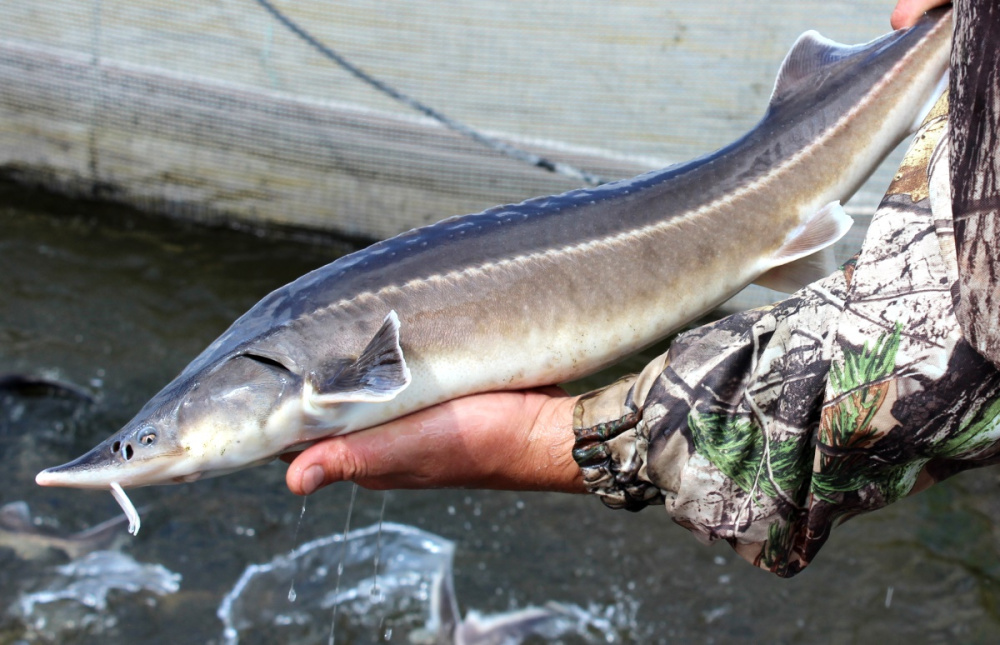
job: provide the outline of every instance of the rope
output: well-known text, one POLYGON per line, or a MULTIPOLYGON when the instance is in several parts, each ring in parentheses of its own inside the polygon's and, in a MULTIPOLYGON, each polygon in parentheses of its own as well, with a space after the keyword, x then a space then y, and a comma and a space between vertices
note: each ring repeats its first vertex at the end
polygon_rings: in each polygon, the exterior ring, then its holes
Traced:
POLYGON ((310 34, 267 0, 254 0, 278 21, 313 48, 358 79, 397 101, 433 119, 446 127, 495 151, 536 167, 572 178, 590 185, 599 185, 607 181, 603 178, 561 162, 552 161, 541 156, 521 149, 487 135, 447 116, 374 77, 355 65, 310 34))

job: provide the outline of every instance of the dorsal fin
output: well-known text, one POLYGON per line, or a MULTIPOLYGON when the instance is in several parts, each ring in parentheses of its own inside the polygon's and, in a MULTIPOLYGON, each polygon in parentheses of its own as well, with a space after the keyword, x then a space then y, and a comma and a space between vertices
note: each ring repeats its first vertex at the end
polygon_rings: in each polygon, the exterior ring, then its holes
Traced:
MULTIPOLYGON (((863 74, 871 83, 867 85, 861 82, 861 87, 871 87, 881 79, 893 74, 897 65, 930 37, 940 45, 946 32, 950 32, 950 27, 940 28, 943 21, 947 21, 951 10, 942 8, 929 12, 912 27, 887 33, 866 43, 855 45, 844 45, 829 39, 814 31, 807 31, 798 38, 787 54, 779 70, 769 104, 770 109, 797 98, 803 98, 803 104, 812 102, 812 98, 828 92, 857 91, 859 83, 845 82, 863 74)), ((932 51, 940 51, 932 41, 932 51)))
POLYGON ((892 46, 894 42, 906 36, 910 29, 890 32, 867 43, 855 45, 845 45, 825 37, 812 29, 800 35, 787 54, 778 72, 769 105, 775 106, 798 94, 814 91, 820 87, 827 79, 843 69, 855 67, 856 63, 853 59, 872 56, 886 48, 892 46))
POLYGON ((805 89, 813 88, 819 84, 843 61, 868 46, 847 46, 831 40, 815 31, 811 30, 800 35, 786 56, 778 73, 770 100, 770 105, 778 104, 805 89))

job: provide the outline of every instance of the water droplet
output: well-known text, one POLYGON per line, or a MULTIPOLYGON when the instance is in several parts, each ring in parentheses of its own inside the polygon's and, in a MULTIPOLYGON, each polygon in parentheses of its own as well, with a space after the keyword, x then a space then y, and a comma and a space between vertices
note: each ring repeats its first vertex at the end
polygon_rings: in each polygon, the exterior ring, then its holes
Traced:
POLYGON ((344 569, 344 561, 347 554, 348 538, 353 510, 356 500, 358 486, 356 483, 352 485, 351 494, 342 535, 342 540, 343 546, 341 552, 341 557, 337 567, 337 576, 334 591, 334 598, 328 642, 329 645, 334 645, 335 641, 335 627, 339 609, 339 596, 341 579, 344 569))
MULTIPOLYGON (((293 535, 293 545, 297 545, 299 531, 303 520, 306 509, 307 496, 303 496, 301 509, 298 518, 293 535)), ((288 594, 289 602, 295 602, 296 597, 296 593, 294 589, 295 582, 293 574, 293 577, 288 594)), ((244 534, 253 535, 252 529, 246 530, 241 527, 237 527, 237 531, 239 534, 242 529, 244 534)))

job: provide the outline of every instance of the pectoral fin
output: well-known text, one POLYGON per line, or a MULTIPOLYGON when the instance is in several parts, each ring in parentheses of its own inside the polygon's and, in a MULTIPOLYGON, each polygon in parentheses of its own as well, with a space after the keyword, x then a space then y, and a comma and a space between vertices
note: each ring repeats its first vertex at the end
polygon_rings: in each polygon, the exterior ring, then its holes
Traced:
POLYGON ((386 316, 382 325, 357 359, 337 366, 327 375, 314 373, 312 402, 320 406, 344 402, 381 402, 391 400, 409 385, 411 378, 399 341, 399 319, 394 310, 386 316))
POLYGON ((754 281, 758 285, 784 292, 791 293, 806 285, 829 275, 836 267, 832 251, 832 245, 843 236, 852 225, 853 220, 844 210, 838 201, 827 204, 791 234, 772 259, 773 267, 754 281))

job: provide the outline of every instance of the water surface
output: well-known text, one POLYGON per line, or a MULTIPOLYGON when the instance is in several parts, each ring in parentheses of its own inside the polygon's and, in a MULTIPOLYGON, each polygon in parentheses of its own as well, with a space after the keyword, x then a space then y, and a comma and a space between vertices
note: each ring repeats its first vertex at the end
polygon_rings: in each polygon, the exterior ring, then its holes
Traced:
MULTIPOLYGON (((456 592, 462 609, 497 612, 555 600, 605 612, 616 642, 823 642, 934 641, 995 642, 1000 635, 997 474, 989 470, 966 474, 872 516, 859 518, 838 529, 814 564, 794 580, 782 581, 741 561, 724 545, 704 547, 655 508, 636 514, 609 510, 588 496, 460 491, 392 492, 387 500, 386 519, 416 526, 455 541, 456 592)), ((38 470, 73 458, 113 432, 235 318, 272 289, 340 255, 347 247, 326 240, 248 233, 145 217, 130 211, 36 195, 11 186, 0 186, 0 371, 54 375, 91 389, 96 403, 0 393, 0 503, 25 499, 46 525, 69 533, 120 513, 109 493, 35 487, 32 479, 38 470)), ((147 506, 140 536, 123 540, 123 549, 139 562, 160 564, 182 576, 179 592, 162 597, 122 593, 110 595, 107 620, 63 626, 60 641, 84 643, 218 643, 223 629, 215 610, 249 563, 263 563, 291 549, 301 501, 285 489, 283 465, 273 465, 183 486, 138 489, 130 495, 137 506, 147 506)), ((342 531, 350 485, 328 487, 311 499, 297 542, 342 531)), ((27 562, 0 548, 0 606, 6 608, 45 578, 60 558, 27 562)), ((361 490, 351 523, 358 528, 378 521, 382 494, 361 490)), ((44 640, 15 616, 0 617, 0 643, 44 640)), ((352 642, 380 642, 385 632, 374 632, 352 642)), ((395 630, 390 640, 407 643, 405 630, 395 630)))

